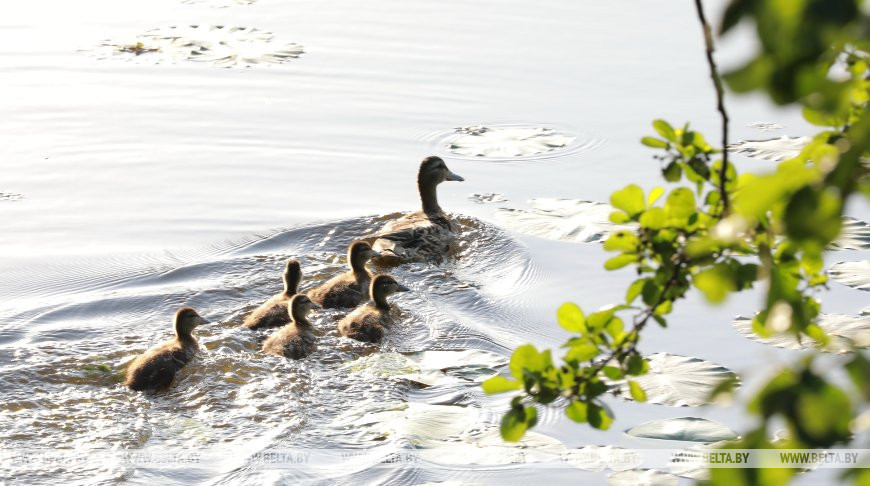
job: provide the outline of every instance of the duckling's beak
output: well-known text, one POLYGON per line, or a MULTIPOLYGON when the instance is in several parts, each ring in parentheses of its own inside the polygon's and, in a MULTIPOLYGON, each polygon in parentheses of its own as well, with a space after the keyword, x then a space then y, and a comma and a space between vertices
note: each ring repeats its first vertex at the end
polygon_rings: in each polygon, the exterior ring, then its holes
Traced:
POLYGON ((370 249, 370 258, 378 257, 382 256, 381 253, 373 249, 370 249))
POLYGON ((211 321, 208 320, 200 316, 197 325, 209 324, 211 321))
POLYGON ((445 179, 447 181, 464 181, 464 178, 448 170, 445 179))
POLYGON ((319 310, 322 309, 322 306, 316 303, 312 302, 309 304, 310 308, 311 309, 315 309, 319 310))
POLYGON ((411 289, 401 284, 398 284, 397 282, 397 286, 396 291, 401 292, 406 292, 411 290, 411 289))

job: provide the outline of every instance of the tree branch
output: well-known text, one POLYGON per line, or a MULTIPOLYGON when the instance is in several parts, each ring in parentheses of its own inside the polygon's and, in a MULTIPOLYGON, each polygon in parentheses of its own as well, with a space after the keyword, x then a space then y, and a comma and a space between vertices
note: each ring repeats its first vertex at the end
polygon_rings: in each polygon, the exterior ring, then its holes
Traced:
POLYGON ((713 56, 714 48, 712 31, 706 17, 703 9, 702 0, 695 0, 697 14, 703 29, 707 62, 710 69, 710 75, 715 88, 717 99, 717 109, 721 115, 722 123, 722 147, 723 157, 719 177, 719 190, 721 199, 723 206, 722 216, 728 213, 730 201, 726 189, 726 179, 728 164, 728 132, 729 118, 724 105, 724 89, 713 56))

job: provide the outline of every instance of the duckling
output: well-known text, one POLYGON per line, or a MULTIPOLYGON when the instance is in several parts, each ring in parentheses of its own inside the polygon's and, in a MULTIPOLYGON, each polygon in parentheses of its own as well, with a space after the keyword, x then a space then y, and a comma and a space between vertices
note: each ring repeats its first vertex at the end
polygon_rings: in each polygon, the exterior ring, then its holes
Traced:
POLYGON ((244 321, 242 326, 251 329, 257 329, 267 327, 276 327, 285 325, 290 321, 290 317, 287 306, 292 296, 296 294, 302 277, 301 267, 297 260, 291 259, 286 262, 284 270, 283 277, 284 291, 274 295, 249 315, 244 321))
POLYGON ((153 347, 132 361, 126 371, 126 385, 135 391, 166 389, 171 384, 177 372, 187 364, 198 351, 198 343, 192 332, 195 327, 206 322, 193 308, 185 307, 178 310, 175 315, 174 322, 176 337, 160 345, 153 347))
POLYGON ((377 252, 373 250, 369 243, 362 241, 354 241, 348 248, 347 258, 351 270, 333 278, 320 286, 308 292, 309 299, 325 308, 346 307, 354 307, 365 301, 368 297, 368 292, 371 274, 365 267, 366 262, 374 256, 380 256, 377 252))
POLYGON ((268 337, 262 345, 262 351, 267 353, 294 359, 302 359, 317 349, 314 329, 307 319, 308 312, 313 308, 321 308, 305 295, 296 293, 291 299, 288 305, 290 322, 268 337))
POLYGON ((377 343, 382 339, 385 327, 390 325, 392 321, 391 308, 385 297, 397 292, 409 291, 410 289, 400 284, 392 277, 388 275, 377 275, 372 280, 370 290, 372 301, 363 306, 357 308, 341 320, 338 325, 339 332, 343 336, 364 342, 377 343))
POLYGON ((465 181, 462 177, 450 171, 443 160, 436 156, 429 156, 422 160, 418 174, 418 188, 422 204, 422 211, 409 214, 388 223, 379 231, 366 238, 376 238, 372 246, 388 260, 411 261, 439 260, 449 249, 453 238, 459 227, 449 219, 438 204, 436 191, 437 185, 445 181, 465 181))

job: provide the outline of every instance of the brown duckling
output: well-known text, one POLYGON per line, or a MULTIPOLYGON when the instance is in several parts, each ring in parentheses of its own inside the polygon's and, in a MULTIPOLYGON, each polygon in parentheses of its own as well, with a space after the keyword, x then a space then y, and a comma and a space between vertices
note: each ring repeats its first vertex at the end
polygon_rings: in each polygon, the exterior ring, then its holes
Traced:
POLYGON ((391 307, 385 298, 396 292, 410 291, 410 289, 400 284, 392 277, 388 275, 377 275, 372 280, 370 290, 372 301, 354 310, 339 322, 338 328, 341 335, 360 341, 374 343, 379 343, 384 334, 385 327, 390 325, 393 317, 390 315, 391 307))
POLYGON ((444 181, 465 181, 462 177, 450 171, 443 160, 436 156, 429 156, 422 161, 418 173, 418 188, 422 204, 422 211, 409 214, 388 223, 376 233, 365 238, 376 238, 372 247, 389 260, 414 261, 440 260, 449 250, 454 237, 458 230, 458 226, 450 220, 440 207, 437 200, 437 186, 444 181))
POLYGON ((194 357, 198 350, 198 344, 196 339, 192 334, 193 329, 206 321, 200 317, 194 309, 185 307, 178 310, 175 315, 174 322, 176 337, 162 344, 152 348, 133 360, 126 370, 126 379, 125 384, 135 391, 150 390, 158 390, 168 388, 178 371, 182 368, 194 357))
POLYGON ((347 258, 351 270, 335 277, 307 293, 311 300, 325 308, 348 307, 354 307, 365 301, 368 297, 368 292, 371 274, 365 267, 366 263, 374 256, 379 256, 377 252, 373 250, 369 243, 362 241, 354 241, 348 248, 347 258))
POLYGON ((288 305, 290 322, 268 337, 262 345, 262 351, 267 353, 294 359, 302 359, 316 350, 316 337, 313 326, 307 319, 308 312, 313 308, 321 308, 305 295, 296 293, 291 299, 288 305))
POLYGON ((257 329, 267 327, 276 327, 285 325, 290 321, 290 317, 287 306, 292 296, 296 294, 302 277, 301 267, 297 260, 291 259, 286 262, 283 274, 284 291, 273 296, 250 314, 244 321, 242 326, 251 329, 257 329))

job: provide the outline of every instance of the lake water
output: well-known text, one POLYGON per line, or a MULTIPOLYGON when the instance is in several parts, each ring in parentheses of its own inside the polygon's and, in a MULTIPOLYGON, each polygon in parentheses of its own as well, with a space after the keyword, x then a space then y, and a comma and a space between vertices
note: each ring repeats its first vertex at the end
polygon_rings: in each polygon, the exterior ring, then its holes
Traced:
MULTIPOLYGON (((90 451, 90 460, 70 465, 12 462, 0 466, 2 477, 32 484, 44 481, 166 483, 394 482, 525 483, 546 474, 556 480, 606 484, 606 472, 585 472, 559 460, 530 465, 443 457, 386 468, 382 460, 397 452, 486 444, 508 402, 481 394, 475 373, 490 374, 518 343, 557 346, 567 337, 554 320, 556 306, 569 299, 590 310, 621 299, 631 272, 604 272, 601 246, 539 239, 502 228, 494 215, 499 207, 524 208, 531 197, 561 197, 607 202, 610 192, 632 181, 650 188, 660 182, 658 165, 638 142, 654 118, 690 122, 713 140, 719 123, 691 1, 349 1, 55 1, 31 0, 0 4, 0 328, 0 447, 4 451, 90 451), (289 256, 302 260, 305 289, 339 271, 348 241, 419 205, 414 179, 420 159, 437 152, 466 182, 440 185, 441 206, 464 217, 462 257, 443 266, 407 265, 393 272, 414 291, 396 298, 403 323, 379 349, 337 338, 333 311, 312 316, 324 335, 319 353, 301 362, 259 354, 256 335, 237 328, 246 313, 280 288, 280 268, 289 256), (273 33, 268 49, 298 43, 305 53, 284 63, 216 67, 211 62, 161 59, 152 53, 113 55, 99 45, 107 39, 131 39, 152 29, 193 26, 211 35, 206 26, 242 26, 273 33), (171 316, 180 305, 192 305, 213 322, 196 331, 204 350, 169 392, 149 397, 119 385, 119 371, 135 355, 171 336, 171 316), (445 141, 456 127, 547 127, 576 138, 567 147, 539 157, 477 157, 452 154, 445 141), (242 460, 253 453, 286 449, 358 452, 358 458, 335 467, 257 467, 242 460), (95 459, 125 451, 181 451, 223 451, 228 459, 195 468, 95 459), (458 360, 459 375, 433 370, 437 383, 424 388, 378 359, 385 357, 407 367, 403 359, 458 360), (471 194, 500 193, 508 201, 479 204, 471 194), (478 354, 408 354, 435 350, 467 350, 478 354)), ((732 318, 758 309, 758 295, 749 293, 710 309, 694 295, 676 309, 668 330, 650 329, 641 350, 697 357, 739 372, 746 390, 798 353, 751 342, 733 331, 732 318)), ((648 420, 691 415, 716 420, 740 432, 750 426, 738 406, 686 409, 613 400, 617 421, 607 433, 573 424, 555 410, 543 411, 537 432, 569 451, 592 444, 651 449, 661 443, 625 436, 623 430, 648 420)), ((797 111, 778 109, 759 97, 728 98, 735 140, 812 134, 797 111), (748 126, 755 121, 775 122, 786 128, 767 132, 748 126)), ((825 311, 853 314, 868 304, 865 294, 834 283, 824 297, 825 311)), ((734 65, 754 47, 750 33, 741 30, 724 41, 718 54, 724 66, 734 65)), ((828 262, 866 259, 868 251, 832 253, 828 262)), ((743 170, 767 170, 772 162, 737 158, 743 170)), ((848 212, 866 221, 870 211, 862 202, 848 212)), ((708 2, 709 16, 718 18, 723 2, 708 2)))

